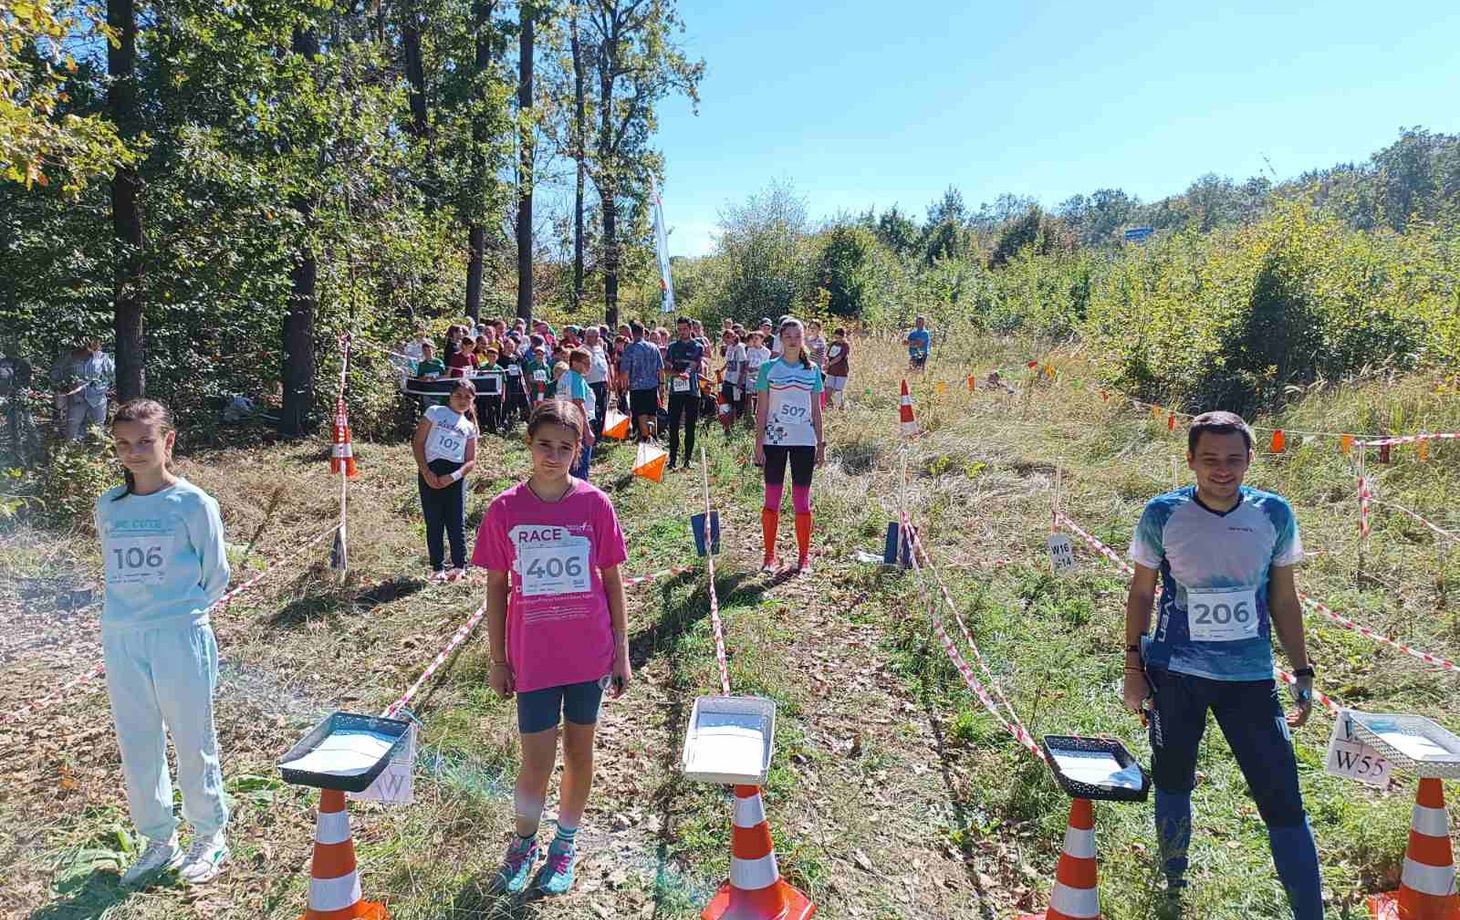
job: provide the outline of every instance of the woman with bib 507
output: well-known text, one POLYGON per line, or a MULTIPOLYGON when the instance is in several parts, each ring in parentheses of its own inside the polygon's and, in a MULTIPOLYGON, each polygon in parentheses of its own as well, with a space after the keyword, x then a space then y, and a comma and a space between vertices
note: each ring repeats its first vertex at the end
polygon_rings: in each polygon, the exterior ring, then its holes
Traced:
POLYGON ((779 330, 781 352, 778 358, 761 364, 757 379, 755 463, 764 467, 765 491, 762 518, 764 549, 764 571, 771 573, 778 569, 775 548, 787 463, 791 466, 793 503, 798 551, 798 570, 804 574, 810 571, 809 553, 812 528, 810 493, 814 467, 824 463, 824 443, 820 394, 824 387, 821 369, 812 362, 804 347, 804 328, 799 320, 785 319, 779 330))

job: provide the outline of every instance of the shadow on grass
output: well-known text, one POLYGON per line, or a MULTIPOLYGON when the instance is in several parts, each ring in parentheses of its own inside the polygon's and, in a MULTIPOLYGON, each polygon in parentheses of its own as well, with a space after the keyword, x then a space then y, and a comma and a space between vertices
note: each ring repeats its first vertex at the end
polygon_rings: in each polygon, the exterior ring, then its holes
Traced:
MULTIPOLYGON (((937 706, 939 699, 946 698, 946 693, 934 685, 925 667, 922 671, 918 695, 933 735, 939 771, 959 829, 973 826, 975 819, 969 801, 956 780, 954 772, 955 759, 948 747, 945 727, 937 706)), ((979 868, 971 835, 964 832, 959 835, 958 848, 966 876, 978 899, 978 908, 981 916, 991 919, 994 915, 989 902, 989 893, 983 886, 979 877, 979 868)), ((925 640, 920 653, 925 660, 934 653, 929 641, 925 640)))
POLYGON ((424 580, 405 576, 398 576, 389 580, 373 586, 355 596, 353 606, 361 612, 368 612, 381 605, 416 594, 428 585, 424 580))
POLYGON ((424 580, 407 576, 398 576, 352 595, 327 588, 320 593, 307 593, 288 602, 265 621, 269 628, 290 629, 304 625, 312 621, 346 615, 366 614, 383 605, 415 594, 428 586, 424 580))
POLYGON ((123 886, 117 871, 97 869, 63 889, 63 899, 44 906, 31 913, 30 920, 88 920, 110 914, 112 909, 128 899, 133 894, 133 890, 123 886))
POLYGON ((444 920, 461 920, 465 918, 480 918, 484 920, 516 920, 541 916, 539 904, 542 900, 541 896, 527 895, 514 896, 498 891, 493 874, 486 874, 470 881, 456 893, 448 904, 444 905, 439 915, 444 920))
MULTIPOLYGON (((681 638, 691 630, 695 624, 709 616, 708 592, 704 584, 699 584, 694 591, 675 606, 665 606, 662 614, 657 621, 630 636, 630 661, 635 668, 643 667, 652 657, 674 651, 681 638)), ((719 574, 716 580, 716 592, 721 608, 755 603, 774 583, 761 581, 745 573, 719 574)), ((682 573, 660 584, 661 598, 667 601, 669 591, 676 586, 703 579, 698 570, 682 573)))

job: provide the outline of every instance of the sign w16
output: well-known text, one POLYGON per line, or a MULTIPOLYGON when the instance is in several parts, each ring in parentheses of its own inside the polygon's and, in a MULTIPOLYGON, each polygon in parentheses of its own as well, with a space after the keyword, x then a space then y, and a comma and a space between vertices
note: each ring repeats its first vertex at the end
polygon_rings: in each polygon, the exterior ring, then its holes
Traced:
POLYGON ((1072 542, 1068 535, 1056 533, 1048 537, 1047 544, 1052 570, 1058 574, 1068 573, 1074 569, 1075 565, 1072 542))

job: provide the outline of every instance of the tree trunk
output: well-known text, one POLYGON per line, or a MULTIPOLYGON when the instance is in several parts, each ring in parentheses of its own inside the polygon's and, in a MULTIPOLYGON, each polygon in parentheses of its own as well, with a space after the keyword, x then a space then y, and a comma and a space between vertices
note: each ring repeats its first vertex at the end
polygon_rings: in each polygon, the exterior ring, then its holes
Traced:
MULTIPOLYGON (((144 362, 145 358, 142 287, 144 242, 141 207, 141 178, 134 166, 121 166, 115 173, 111 189, 113 226, 117 252, 114 274, 114 326, 117 394, 122 399, 141 397, 145 392, 144 362)), ((116 36, 116 45, 108 43, 108 72, 111 82, 108 98, 110 112, 122 138, 129 143, 135 140, 140 129, 135 68, 137 28, 134 0, 107 0, 107 23, 116 36)))
POLYGON ((468 239, 469 257, 466 282, 466 312, 475 324, 479 320, 483 287, 485 234, 483 226, 479 223, 470 223, 468 227, 468 239))
POLYGON ((599 197, 602 216, 602 240, 603 252, 602 265, 605 305, 605 323, 612 329, 618 326, 619 255, 617 229, 617 196, 618 165, 614 156, 613 119, 614 70, 616 63, 617 42, 615 37, 609 36, 599 54, 600 98, 600 126, 598 142, 599 197))
MULTIPOLYGON (((291 271, 291 288, 283 330, 284 364, 282 374, 283 392, 279 431, 286 436, 295 437, 307 434, 312 428, 311 410, 314 402, 314 364, 313 345, 317 274, 317 257, 307 237, 313 228, 312 203, 306 194, 291 198, 291 206, 300 216, 306 238, 294 258, 294 265, 291 271)), ((313 62, 319 51, 318 37, 313 30, 298 29, 293 34, 292 51, 313 62)))
POLYGON ((574 7, 570 20, 570 38, 574 78, 573 154, 576 166, 574 212, 573 303, 575 312, 581 307, 584 291, 584 256, 586 153, 586 120, 585 75, 578 24, 578 13, 574 7))
POLYGON ((414 3, 408 2, 404 6, 404 18, 402 28, 402 44, 405 72, 409 87, 408 98, 411 115, 411 132, 418 140, 427 141, 429 129, 424 70, 421 48, 421 30, 420 19, 414 3))
POLYGON ((516 236, 518 277, 517 316, 530 321, 533 307, 533 185, 534 127, 531 123, 533 96, 534 21, 536 13, 531 0, 520 0, 519 61, 519 82, 518 93, 519 127, 518 200, 516 236))

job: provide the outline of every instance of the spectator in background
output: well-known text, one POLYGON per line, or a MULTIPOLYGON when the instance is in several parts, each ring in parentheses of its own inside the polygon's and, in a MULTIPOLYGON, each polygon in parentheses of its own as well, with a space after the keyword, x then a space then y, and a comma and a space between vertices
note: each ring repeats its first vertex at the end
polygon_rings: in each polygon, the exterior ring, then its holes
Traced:
POLYGON ((660 378, 664 364, 659 348, 645 338, 645 328, 635 321, 630 325, 633 341, 625 347, 621 360, 622 372, 627 380, 630 410, 641 440, 649 440, 653 435, 653 423, 658 413, 660 378))
POLYGON ((58 358, 49 375, 58 395, 58 408, 62 407, 60 396, 64 396, 64 414, 67 440, 79 441, 84 432, 94 426, 105 425, 109 392, 115 385, 115 365, 112 358, 102 350, 100 340, 90 336, 71 352, 58 358))
POLYGON ((590 427, 596 440, 602 436, 602 428, 608 400, 609 358, 603 346, 600 327, 589 326, 584 333, 584 348, 588 351, 590 358, 589 366, 583 377, 594 395, 594 412, 589 416, 590 427))

